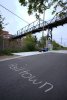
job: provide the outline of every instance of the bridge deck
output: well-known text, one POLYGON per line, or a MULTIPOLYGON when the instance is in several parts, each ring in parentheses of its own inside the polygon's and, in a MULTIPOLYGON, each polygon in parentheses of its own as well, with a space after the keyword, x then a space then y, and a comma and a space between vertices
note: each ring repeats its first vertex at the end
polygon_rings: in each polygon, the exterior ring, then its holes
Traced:
MULTIPOLYGON (((42 22, 42 26, 39 27, 39 23, 38 26, 35 26, 31 27, 28 31, 28 28, 23 34, 21 30, 20 34, 13 37, 11 38, 14 39, 15 39, 23 37, 31 33, 34 34, 37 32, 39 32, 43 30, 43 24, 42 22)), ((44 25, 44 30, 51 29, 56 27, 67 23, 67 17, 64 18, 59 20, 57 20, 53 22, 47 23, 49 24, 44 25)))

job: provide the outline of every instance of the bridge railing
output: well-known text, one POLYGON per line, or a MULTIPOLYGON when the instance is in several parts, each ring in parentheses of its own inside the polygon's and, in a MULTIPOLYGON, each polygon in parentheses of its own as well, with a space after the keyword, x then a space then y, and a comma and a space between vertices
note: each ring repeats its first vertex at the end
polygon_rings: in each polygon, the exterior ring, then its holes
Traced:
POLYGON ((56 21, 58 21, 67 17, 67 11, 66 14, 60 17, 58 16, 60 15, 56 15, 50 20, 49 21, 37 20, 32 23, 31 23, 19 30, 17 32, 16 36, 24 34, 32 31, 32 30, 39 29, 39 28, 47 25, 52 23, 56 21))
POLYGON ((49 25, 49 23, 53 23, 53 22, 61 20, 67 17, 67 10, 66 12, 62 11, 64 12, 60 11, 62 12, 58 12, 57 15, 55 15, 52 19, 47 22, 49 25), (66 13, 62 15, 63 16, 58 15, 61 13, 66 13))

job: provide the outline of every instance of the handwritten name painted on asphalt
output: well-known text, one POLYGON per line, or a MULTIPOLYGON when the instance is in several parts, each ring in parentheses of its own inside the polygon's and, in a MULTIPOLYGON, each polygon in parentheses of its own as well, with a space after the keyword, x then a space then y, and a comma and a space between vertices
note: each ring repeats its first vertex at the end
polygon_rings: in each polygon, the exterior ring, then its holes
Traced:
POLYGON ((37 85, 38 85, 38 88, 41 89, 42 89, 47 86, 47 89, 44 90, 44 93, 51 91, 53 88, 53 84, 49 83, 46 81, 45 83, 42 81, 38 81, 36 76, 32 75, 30 70, 29 70, 26 68, 27 64, 26 65, 19 68, 18 65, 19 64, 10 64, 9 67, 11 70, 18 72, 18 75, 19 73, 22 78, 27 78, 29 82, 32 82, 32 84, 37 85))

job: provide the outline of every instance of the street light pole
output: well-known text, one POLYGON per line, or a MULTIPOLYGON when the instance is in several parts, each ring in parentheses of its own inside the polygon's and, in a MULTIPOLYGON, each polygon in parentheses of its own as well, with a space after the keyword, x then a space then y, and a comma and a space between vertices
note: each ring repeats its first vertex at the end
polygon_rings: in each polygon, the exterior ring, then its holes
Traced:
POLYGON ((44 24, 45 14, 45 10, 43 10, 43 29, 42 36, 44 36, 44 24))

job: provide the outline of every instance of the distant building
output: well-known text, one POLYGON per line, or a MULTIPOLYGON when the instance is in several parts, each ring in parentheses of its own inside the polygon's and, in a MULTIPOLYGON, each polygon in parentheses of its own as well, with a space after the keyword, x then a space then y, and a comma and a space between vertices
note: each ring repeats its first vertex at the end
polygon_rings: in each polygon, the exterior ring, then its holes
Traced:
POLYGON ((23 43, 22 40, 24 39, 11 39, 12 36, 14 36, 7 31, 4 31, 4 30, 0 32, 0 50, 10 49, 14 50, 21 49, 23 47, 23 43))
POLYGON ((1 36, 5 39, 8 39, 12 37, 11 33, 10 35, 8 31, 2 31, 2 32, 1 36))
POLYGON ((3 50, 9 48, 9 39, 13 36, 10 34, 8 33, 10 32, 2 30, 0 33, 0 50, 3 50))

